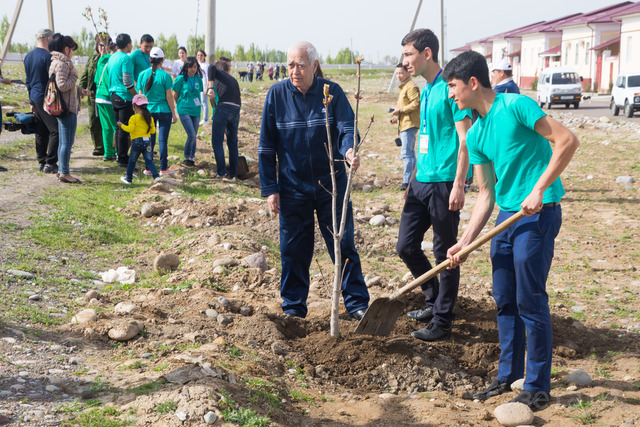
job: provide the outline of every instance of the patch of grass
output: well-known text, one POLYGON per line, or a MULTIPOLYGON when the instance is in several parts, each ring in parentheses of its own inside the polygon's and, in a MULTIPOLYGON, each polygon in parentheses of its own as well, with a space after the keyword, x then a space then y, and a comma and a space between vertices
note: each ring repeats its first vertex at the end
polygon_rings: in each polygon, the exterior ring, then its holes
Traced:
POLYGON ((173 412, 177 409, 178 405, 175 401, 172 400, 170 401, 159 403, 157 403, 155 407, 156 411, 159 415, 162 415, 167 414, 173 412))
POLYGON ((304 393, 299 391, 294 390, 290 390, 290 394, 292 398, 298 401, 304 401, 311 404, 315 405, 315 398, 304 393))
POLYGON ((272 421, 268 418, 259 416, 253 409, 239 407, 237 408, 227 408, 222 411, 223 416, 225 421, 236 424, 242 427, 267 427, 272 421))
POLYGON ((235 357, 240 357, 242 354, 241 350, 239 348, 232 344, 227 344, 228 349, 230 356, 235 357))
POLYGON ((114 388, 105 383, 100 377, 96 377, 90 384, 89 386, 90 390, 94 392, 94 393, 98 393, 106 391, 112 391, 115 389, 114 388))
POLYGON ((15 301, 4 314, 9 318, 16 320, 28 321, 30 323, 42 324, 48 326, 54 326, 66 323, 66 317, 52 317, 47 307, 39 307, 26 302, 23 303, 15 301))
POLYGON ((595 417, 586 410, 591 407, 592 403, 591 401, 584 401, 580 399, 575 403, 570 406, 575 409, 578 409, 580 413, 577 415, 572 415, 571 418, 581 422, 582 424, 586 425, 595 423, 596 421, 595 417))
POLYGON ((146 395, 157 391, 161 389, 164 383, 160 381, 153 381, 133 388, 129 388, 127 391, 132 393, 136 395, 146 395))
POLYGON ((169 363, 163 363, 163 364, 153 368, 154 371, 159 372, 164 370, 168 368, 169 367, 169 363))
POLYGON ((125 370, 142 369, 146 367, 146 366, 143 362, 139 361, 136 361, 132 363, 127 365, 123 365, 118 367, 118 370, 125 370))
POLYGON ((103 408, 95 408, 82 413, 77 417, 71 420, 65 421, 64 425, 72 426, 91 427, 119 427, 131 424, 127 421, 118 419, 115 419, 123 413, 112 407, 107 407, 103 408))
POLYGON ((604 367, 605 366, 600 366, 595 370, 596 375, 601 376, 605 378, 609 379, 613 377, 613 375, 607 371, 606 370, 604 367))

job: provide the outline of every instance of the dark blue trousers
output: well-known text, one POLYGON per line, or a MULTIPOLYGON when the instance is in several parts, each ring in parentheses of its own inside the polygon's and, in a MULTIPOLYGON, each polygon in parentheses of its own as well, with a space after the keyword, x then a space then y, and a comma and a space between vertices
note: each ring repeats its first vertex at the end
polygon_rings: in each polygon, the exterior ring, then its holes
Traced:
MULTIPOLYGON (((305 318, 307 312, 306 302, 309 290, 309 271, 314 251, 314 212, 331 258, 335 262, 333 237, 329 230, 333 230, 332 221, 331 195, 321 190, 320 196, 315 199, 301 199, 289 198, 281 193, 280 198, 280 244, 282 265, 281 282, 282 309, 286 313, 305 318)), ((345 307, 350 314, 361 309, 367 309, 369 301, 369 294, 363 277, 360 259, 354 244, 354 229, 351 202, 349 202, 345 231, 341 244, 343 278, 342 293, 345 307), (349 260, 345 267, 345 259, 349 260)), ((338 218, 340 218, 343 196, 338 197, 338 218)))
MULTIPOLYGON (((459 221, 459 211, 449 211, 449 196, 454 182, 423 183, 414 179, 411 182, 401 217, 397 250, 400 257, 405 263, 415 278, 420 276, 430 270, 432 266, 421 247, 426 231, 433 226, 433 251, 438 264, 446 260, 447 250, 457 242, 457 237, 459 221)), ((434 316, 432 322, 442 327, 447 328, 451 327, 454 317, 454 307, 457 300, 460 274, 460 268, 445 270, 440 274, 440 281, 436 278, 422 285, 422 289, 426 296, 426 304, 433 307, 434 316)))
MULTIPOLYGON (((493 293, 498 309, 497 319, 501 350, 497 380, 510 383, 523 377, 525 366, 525 345, 527 358, 524 389, 533 392, 539 391, 550 392, 550 375, 552 360, 552 328, 546 288, 546 282, 554 253, 554 240, 560 230, 562 219, 560 205, 545 207, 538 213, 530 217, 525 217, 493 239, 491 246, 491 256, 493 268, 493 293)), ((497 226, 515 213, 500 211, 496 224, 497 226)))

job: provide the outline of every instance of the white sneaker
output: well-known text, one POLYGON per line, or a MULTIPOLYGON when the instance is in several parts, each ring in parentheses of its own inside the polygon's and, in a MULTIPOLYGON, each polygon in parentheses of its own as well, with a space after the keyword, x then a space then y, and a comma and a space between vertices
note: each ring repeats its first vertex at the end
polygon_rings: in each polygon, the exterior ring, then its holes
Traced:
POLYGON ((127 180, 126 177, 122 176, 120 178, 121 182, 125 184, 130 185, 132 184, 132 182, 127 180))
POLYGON ((209 122, 205 120, 201 120, 199 123, 199 126, 203 126, 207 124, 209 122))
POLYGON ((160 182, 162 182, 162 177, 158 177, 153 180, 153 184, 160 182))

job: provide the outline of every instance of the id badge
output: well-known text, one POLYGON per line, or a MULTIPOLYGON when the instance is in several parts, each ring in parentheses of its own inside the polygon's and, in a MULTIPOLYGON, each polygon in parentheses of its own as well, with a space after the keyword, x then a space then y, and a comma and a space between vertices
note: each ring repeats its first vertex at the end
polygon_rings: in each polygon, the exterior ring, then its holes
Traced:
POLYGON ((419 139, 419 154, 428 154, 428 149, 429 135, 427 134, 420 134, 419 139))
POLYGON ((200 107, 201 105, 200 99, 196 98, 194 98, 194 102, 195 106, 200 107))
POLYGON ((149 142, 150 141, 150 137, 143 137, 143 141, 145 142, 149 142))

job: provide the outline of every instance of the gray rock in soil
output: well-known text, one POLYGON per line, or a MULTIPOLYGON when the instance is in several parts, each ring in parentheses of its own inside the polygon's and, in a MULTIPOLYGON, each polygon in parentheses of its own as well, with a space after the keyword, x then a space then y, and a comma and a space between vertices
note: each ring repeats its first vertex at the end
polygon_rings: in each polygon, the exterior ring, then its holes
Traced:
POLYGON ((253 311, 252 307, 246 306, 245 306, 240 309, 240 314, 243 316, 251 316, 253 312, 253 311))
POLYGON ((277 355, 283 355, 283 356, 288 354, 290 350, 289 348, 284 342, 280 341, 276 341, 272 343, 271 348, 274 354, 277 355))
POLYGON ((218 298, 218 302, 225 308, 227 308, 230 304, 230 302, 225 298, 221 296, 219 297, 218 298))
POLYGON ((250 267, 255 268, 259 268, 263 272, 268 270, 268 266, 267 261, 265 255, 261 252, 257 252, 244 258, 244 260, 250 267))
POLYGON ((126 314, 130 314, 138 310, 137 306, 131 303, 125 302, 121 302, 116 305, 114 309, 114 313, 122 315, 126 314))
POLYGON ((237 265, 237 263, 234 259, 230 258, 220 258, 222 259, 217 259, 213 261, 212 267, 225 266, 233 266, 237 265))
POLYGON ((100 294, 95 290, 91 290, 87 292, 84 297, 85 301, 92 301, 90 300, 95 299, 99 300, 100 296, 100 294))
POLYGON ((144 329, 144 325, 140 321, 134 320, 130 320, 128 321, 124 321, 119 323, 114 327, 109 330, 108 335, 110 338, 116 341, 123 342, 129 341, 139 334, 140 331, 144 329))
POLYGON ((517 402, 512 403, 508 403, 498 406, 494 411, 494 415, 499 423, 505 426, 513 426, 511 427, 526 425, 530 425, 535 418, 532 410, 527 405, 517 402))
POLYGON ((217 318, 219 314, 216 310, 212 309, 207 309, 205 312, 206 316, 213 319, 217 319, 217 318))
POLYGON ((164 254, 164 253, 157 256, 154 260, 153 266, 154 270, 160 273, 171 271, 177 269, 180 264, 180 260, 178 256, 174 254, 164 254))
POLYGON ((34 277, 36 276, 31 273, 19 270, 7 270, 7 273, 15 277, 18 277, 27 279, 31 279, 36 278, 34 277))
POLYGON ((618 176, 616 179, 616 183, 619 184, 630 184, 635 182, 634 178, 631 176, 618 176))
POLYGON ((510 387, 511 387, 512 391, 518 393, 523 390, 524 382, 524 378, 520 378, 522 379, 517 380, 512 383, 510 387))
POLYGON ((570 373, 563 378, 563 381, 570 384, 579 386, 583 387, 590 386, 593 381, 589 374, 585 370, 579 369, 570 373))
POLYGON ((153 353, 143 353, 141 356, 141 358, 145 359, 149 359, 153 357, 154 356, 153 353))
POLYGON ((226 326, 232 323, 233 321, 233 317, 228 315, 220 314, 217 318, 218 323, 223 326, 226 326))
POLYGON ((188 413, 180 411, 179 411, 174 415, 181 421, 186 421, 188 414, 188 413))
POLYGON ((369 224, 373 226, 380 226, 385 224, 385 216, 383 215, 375 215, 369 220, 369 224))
POLYGON ((97 313, 92 309, 85 309, 76 314, 71 320, 70 324, 84 324, 92 322, 97 320, 97 313))
POLYGON ((163 213, 166 208, 167 210, 167 205, 164 203, 155 202, 157 203, 145 203, 141 208, 141 213, 144 217, 149 218, 153 216, 159 215, 163 213))
POLYGON ((208 424, 213 424, 218 420, 218 416, 212 411, 208 411, 204 416, 204 421, 208 424))
POLYGON ((30 296, 29 297, 28 299, 32 301, 39 301, 41 300, 41 296, 39 294, 35 294, 30 296))

